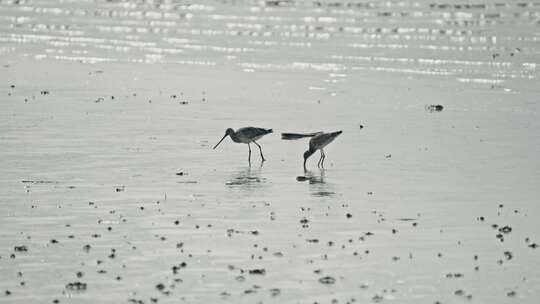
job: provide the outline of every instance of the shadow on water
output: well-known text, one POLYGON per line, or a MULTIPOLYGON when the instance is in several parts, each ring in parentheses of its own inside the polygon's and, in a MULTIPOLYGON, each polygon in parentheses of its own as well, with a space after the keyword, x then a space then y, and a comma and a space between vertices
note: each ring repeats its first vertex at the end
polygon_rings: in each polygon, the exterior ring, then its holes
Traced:
POLYGON ((262 186, 266 183, 266 178, 262 177, 261 178, 262 162, 260 166, 256 166, 242 167, 237 171, 233 173, 225 184, 231 188, 236 188, 248 190, 260 188, 262 186))
POLYGON ((296 178, 298 182, 303 182, 307 181, 309 185, 311 195, 315 197, 331 197, 337 195, 333 188, 333 184, 325 182, 325 169, 320 169, 316 172, 309 170, 305 171, 304 175, 296 178))

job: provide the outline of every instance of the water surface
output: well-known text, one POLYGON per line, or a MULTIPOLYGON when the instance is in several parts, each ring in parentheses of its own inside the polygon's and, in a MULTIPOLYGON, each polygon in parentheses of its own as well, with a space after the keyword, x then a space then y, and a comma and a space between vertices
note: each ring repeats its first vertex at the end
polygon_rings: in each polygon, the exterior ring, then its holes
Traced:
POLYGON ((540 2, 530 1, 439 2, 427 1, 199 1, 0 1, 0 267, 0 302, 11 303, 179 303, 259 303, 351 303, 355 302, 438 303, 476 302, 481 303, 537 303, 540 299, 538 260, 540 155, 538 85, 540 2), (318 152, 308 161, 308 173, 302 170, 302 156, 308 141, 281 141, 280 132, 310 132, 344 130, 326 150, 326 169, 317 169, 318 152), (238 128, 250 125, 275 129, 259 141, 268 161, 261 163, 255 146, 250 167, 247 147, 227 139, 215 150, 211 150, 228 127, 238 128), (429 111, 431 105, 443 105, 443 111, 429 111))

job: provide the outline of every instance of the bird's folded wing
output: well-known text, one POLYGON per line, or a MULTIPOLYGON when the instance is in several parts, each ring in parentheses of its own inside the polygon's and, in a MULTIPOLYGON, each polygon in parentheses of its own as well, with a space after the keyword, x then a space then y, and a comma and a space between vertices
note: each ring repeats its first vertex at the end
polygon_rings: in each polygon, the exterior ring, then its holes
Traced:
POLYGON ((312 137, 318 134, 323 133, 321 132, 315 132, 313 133, 283 133, 281 134, 281 138, 285 140, 295 140, 307 137, 312 137))

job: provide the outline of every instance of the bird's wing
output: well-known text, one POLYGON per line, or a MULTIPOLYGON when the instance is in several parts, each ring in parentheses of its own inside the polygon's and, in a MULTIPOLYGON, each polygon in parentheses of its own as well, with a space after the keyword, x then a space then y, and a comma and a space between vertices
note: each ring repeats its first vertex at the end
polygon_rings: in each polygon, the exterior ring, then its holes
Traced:
POLYGON ((310 147, 312 147, 316 149, 319 149, 324 147, 334 140, 337 135, 333 133, 325 133, 321 132, 315 136, 310 140, 310 147))
POLYGON ((287 140, 295 140, 307 137, 313 137, 319 134, 324 133, 320 131, 319 132, 309 133, 282 133, 282 139, 287 140))
POLYGON ((244 128, 240 128, 237 132, 237 133, 246 138, 252 139, 254 138, 258 138, 269 133, 272 133, 272 129, 268 129, 253 127, 246 127, 244 128))

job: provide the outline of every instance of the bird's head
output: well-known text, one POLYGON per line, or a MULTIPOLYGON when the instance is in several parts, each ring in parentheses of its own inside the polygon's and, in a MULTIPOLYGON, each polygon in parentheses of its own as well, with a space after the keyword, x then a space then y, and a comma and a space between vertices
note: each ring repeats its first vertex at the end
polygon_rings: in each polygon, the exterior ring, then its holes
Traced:
POLYGON ((225 134, 222 138, 213 148, 214 149, 218 148, 217 147, 226 137, 232 135, 230 134, 234 134, 234 130, 232 128, 228 128, 227 130, 226 128, 225 134))
POLYGON ((305 151, 303 155, 304 161, 304 169, 306 169, 306 163, 307 159, 317 150, 313 150, 309 149, 310 150, 305 151))

